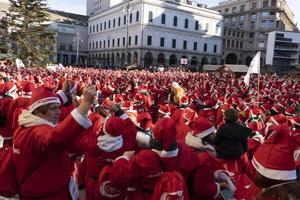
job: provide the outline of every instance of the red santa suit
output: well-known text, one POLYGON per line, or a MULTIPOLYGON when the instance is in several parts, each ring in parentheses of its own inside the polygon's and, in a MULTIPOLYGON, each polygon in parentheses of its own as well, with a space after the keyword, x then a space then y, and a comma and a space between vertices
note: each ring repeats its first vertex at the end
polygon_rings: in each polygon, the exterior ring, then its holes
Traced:
POLYGON ((4 144, 8 144, 11 145, 12 135, 13 137, 13 132, 11 128, 11 126, 13 118, 13 113, 14 113, 11 109, 13 102, 16 96, 16 89, 17 89, 14 83, 12 82, 7 82, 2 86, 2 90, 1 93, 3 94, 3 98, 1 99, 0 100, 0 116, 4 119, 4 123, 1 127, 0 125, 0 138, 1 136, 4 140, 4 144))
POLYGON ((199 117, 194 119, 191 123, 192 123, 192 131, 187 134, 185 139, 185 143, 192 148, 197 152, 199 166, 191 175, 191 183, 189 184, 192 189, 191 195, 191 199, 216 199, 219 197, 220 189, 220 185, 216 181, 216 179, 222 171, 218 171, 217 165, 215 159, 214 160, 215 154, 214 150, 211 145, 203 143, 202 138, 214 133, 215 129, 213 123, 203 117, 199 117))
POLYGON ((52 200, 71 199, 71 193, 68 186, 72 186, 72 194, 76 196, 76 186, 70 176, 68 151, 67 148, 76 138, 79 134, 92 125, 90 120, 86 117, 81 115, 76 109, 60 123, 56 126, 50 122, 31 113, 39 106, 51 103, 61 103, 58 97, 44 88, 39 88, 34 91, 32 97, 29 111, 24 110, 20 116, 19 123, 21 127, 14 133, 14 153, 17 169, 16 169, 18 181, 21 183, 19 191, 20 199, 44 199, 42 200, 50 199, 52 200))
POLYGON ((86 135, 84 135, 76 141, 77 146, 81 147, 82 151, 84 151, 86 156, 87 167, 86 186, 86 200, 98 199, 99 196, 97 188, 98 188, 97 181, 99 173, 104 166, 108 164, 112 164, 113 160, 118 157, 122 155, 124 151, 134 150, 136 146, 135 135, 128 132, 132 130, 131 124, 133 124, 125 113, 119 116, 121 117, 111 117, 105 120, 103 126, 102 130, 104 134, 96 135, 95 132, 90 132, 94 130, 93 129, 86 135))

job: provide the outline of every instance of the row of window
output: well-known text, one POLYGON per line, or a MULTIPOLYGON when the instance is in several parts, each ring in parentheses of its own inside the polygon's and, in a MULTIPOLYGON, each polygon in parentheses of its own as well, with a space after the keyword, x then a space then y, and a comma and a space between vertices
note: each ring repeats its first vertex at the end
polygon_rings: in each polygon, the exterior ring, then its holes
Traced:
MULTIPOLYGON (((107 40, 92 42, 89 43, 89 49, 92 50, 101 48, 120 47, 121 44, 124 48, 126 45, 126 38, 124 37, 122 38, 113 39, 111 40, 107 40)), ((152 46, 152 36, 148 36, 147 39, 147 44, 148 46, 152 46)), ((162 37, 160 39, 160 47, 165 47, 165 39, 166 38, 162 37)), ((188 42, 185 40, 184 39, 182 49, 187 50, 188 48, 188 42)), ((172 39, 172 48, 177 48, 177 41, 176 39, 172 39)), ((198 42, 194 42, 193 45, 193 50, 196 51, 198 50, 198 42)), ((131 46, 132 44, 132 38, 130 35, 128 38, 128 46, 131 46)), ((205 52, 207 52, 208 47, 208 43, 204 43, 203 50, 205 52)), ((137 34, 134 38, 134 45, 138 45, 138 37, 137 34)), ((217 53, 217 49, 218 49, 217 45, 214 45, 213 50, 214 53, 217 53)))
MULTIPOLYGON (((166 14, 163 13, 161 16, 161 19, 160 23, 162 24, 166 24, 166 14)), ((151 11, 149 11, 148 18, 148 22, 153 22, 153 12, 151 11)), ((178 26, 178 18, 179 17, 175 16, 173 18, 173 26, 176 27, 178 26)), ((189 20, 186 18, 184 21, 184 27, 185 29, 189 29, 189 20)), ((196 20, 194 26, 194 30, 199 30, 199 22, 200 21, 196 20)), ((205 31, 207 32, 209 29, 209 25, 210 24, 206 23, 205 31)), ((219 27, 217 24, 216 29, 216 33, 218 33, 218 27, 219 27)))
MULTIPOLYGON (((263 2, 261 7, 264 8, 268 8, 270 6, 276 6, 277 4, 277 0, 271 0, 270 2, 267 0, 263 1, 263 2)), ((253 2, 250 7, 251 10, 253 10, 257 8, 257 2, 253 2)), ((225 8, 223 11, 221 10, 217 10, 221 13, 226 13, 226 14, 230 12, 229 8, 225 8)), ((231 8, 231 13, 235 13, 238 12, 238 8, 235 6, 231 8)), ((241 12, 245 11, 245 5, 241 5, 239 8, 239 12, 241 12)))
MULTIPOLYGON (((104 30, 109 30, 107 29, 115 28, 116 26, 120 27, 122 24, 125 25, 127 24, 127 19, 127 15, 124 15, 122 20, 121 17, 115 18, 113 20, 109 20, 104 22, 100 22, 99 24, 95 24, 89 27, 89 32, 90 34, 104 30)), ((194 26, 194 30, 199 30, 203 29, 201 28, 198 20, 196 20, 194 26)), ((166 14, 162 14, 161 17, 161 24, 165 25, 166 23, 166 14)), ((178 26, 178 18, 179 17, 175 16, 173 18, 173 26, 176 27, 178 26)), ((185 29, 189 29, 190 23, 189 25, 189 20, 186 18, 184 21, 184 27, 185 29)), ((153 13, 154 12, 150 11, 148 17, 148 22, 153 22, 153 13)), ((138 10, 135 15, 135 22, 139 22, 140 18, 140 15, 138 10)), ((134 17, 132 13, 130 13, 129 16, 129 21, 128 23, 132 23, 133 21, 133 17, 134 17)), ((209 23, 206 23, 205 27, 205 31, 208 32, 209 28, 209 23)), ((216 25, 215 33, 218 33, 219 31, 219 25, 216 25)))
MULTIPOLYGON (((127 15, 124 15, 122 20, 121 17, 115 18, 113 20, 109 20, 104 22, 99 22, 101 23, 91 26, 90 25, 89 32, 90 34, 104 30, 111 29, 111 28, 115 28, 116 26, 120 27, 122 24, 125 25, 127 24, 127 15)), ((140 18, 140 15, 138 10, 135 15, 135 21, 138 22, 140 18)), ((129 23, 133 23, 133 15, 131 12, 129 15, 129 23)))
MULTIPOLYGON (((182 49, 187 50, 188 48, 188 44, 187 40, 183 40, 182 49)), ((152 36, 148 36, 147 39, 147 44, 148 46, 152 46, 152 36)), ((160 39, 160 47, 165 47, 165 39, 166 38, 162 37, 160 39)), ((177 48, 177 41, 176 39, 172 39, 172 48, 177 48)), ((198 50, 198 42, 194 42, 193 45, 193 50, 196 51, 198 50)), ((203 50, 205 52, 207 52, 208 46, 208 44, 206 43, 204 43, 203 50)), ((216 53, 217 53, 217 45, 214 45, 213 52, 216 53)))
POLYGON ((234 49, 234 48, 237 49, 243 49, 243 43, 242 41, 228 40, 230 39, 226 40, 224 38, 223 43, 223 45, 224 47, 234 49))
POLYGON ((227 30, 225 28, 224 32, 224 36, 230 36, 239 38, 239 37, 243 38, 244 37, 244 33, 242 32, 237 31, 227 30))
MULTIPOLYGON (((245 15, 239 15, 241 16, 226 17, 225 19, 225 23, 230 22, 235 22, 239 21, 240 22, 244 22, 245 20, 245 15)), ((261 17, 274 17, 276 16, 276 12, 275 11, 272 11, 268 12, 262 12, 260 13, 261 17)), ((249 14, 249 19, 254 20, 256 20, 257 14, 255 13, 251 13, 253 14, 249 14)))
MULTIPOLYGON (((91 42, 89 44, 89 49, 96 49, 101 48, 120 47, 122 45, 124 48, 126 45, 126 38, 124 37, 122 38, 120 38, 109 40, 108 39, 106 44, 106 40, 101 41, 91 42)), ((138 37, 139 36, 135 35, 134 40, 134 45, 138 45, 138 37)), ((132 44, 132 38, 130 35, 128 38, 128 46, 131 46, 132 44)))

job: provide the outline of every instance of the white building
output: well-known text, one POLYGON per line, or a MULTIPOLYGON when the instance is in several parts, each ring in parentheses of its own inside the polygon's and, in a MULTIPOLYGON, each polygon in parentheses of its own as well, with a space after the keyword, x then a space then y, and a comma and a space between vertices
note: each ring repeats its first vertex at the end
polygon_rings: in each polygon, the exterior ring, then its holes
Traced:
POLYGON ((53 62, 57 63, 61 63, 64 65, 86 65, 87 63, 88 50, 87 46, 88 42, 88 18, 87 16, 70 13, 67 13, 62 11, 52 10, 48 10, 48 14, 50 15, 50 24, 51 29, 55 32, 54 57, 52 58, 53 62))
POLYGON ((180 64, 181 58, 188 58, 188 65, 208 64, 207 63, 217 64, 221 62, 223 21, 221 16, 218 12, 207 9, 200 5, 193 2, 187 3, 179 2, 179 0, 168 1, 156 0, 138 0, 126 1, 117 0, 97 1, 88 0, 87 3, 97 3, 98 12, 90 12, 91 6, 87 6, 88 14, 90 14, 89 23, 89 44, 88 42, 90 64, 116 66, 136 63, 142 66, 146 66, 159 64, 174 65, 180 64))
POLYGON ((267 49, 266 64, 269 65, 269 68, 277 72, 289 70, 295 67, 296 66, 300 66, 300 32, 287 32, 275 31, 269 33, 268 38, 267 49))

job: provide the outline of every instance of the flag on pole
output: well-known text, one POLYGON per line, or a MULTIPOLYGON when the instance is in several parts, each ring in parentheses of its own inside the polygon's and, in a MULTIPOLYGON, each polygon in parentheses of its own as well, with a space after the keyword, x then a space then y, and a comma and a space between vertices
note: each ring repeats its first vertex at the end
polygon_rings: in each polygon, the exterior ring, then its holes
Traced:
POLYGON ((244 81, 247 86, 249 86, 250 76, 250 74, 254 73, 259 74, 260 74, 260 57, 261 53, 259 52, 257 52, 257 53, 251 62, 250 67, 249 65, 248 71, 244 78, 244 81))

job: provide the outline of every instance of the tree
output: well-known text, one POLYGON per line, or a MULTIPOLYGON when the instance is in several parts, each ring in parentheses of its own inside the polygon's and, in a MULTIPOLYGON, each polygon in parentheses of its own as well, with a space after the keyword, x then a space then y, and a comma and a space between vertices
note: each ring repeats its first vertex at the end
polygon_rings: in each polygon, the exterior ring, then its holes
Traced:
MULTIPOLYGON (((0 54, 2 56, 1 54, 5 54, 6 55, 8 51, 9 46, 8 48, 7 38, 8 34, 7 29, 7 19, 6 17, 2 17, 0 20, 0 54)), ((1 56, 0 59, 2 58, 1 56)))
POLYGON ((40 66, 44 66, 50 62, 50 57, 53 53, 51 49, 52 49, 54 41, 54 34, 49 28, 49 16, 47 13, 47 8, 46 4, 44 0, 9 0, 11 5, 7 14, 7 22, 9 34, 9 40, 10 46, 8 54, 9 58, 14 60, 17 58, 21 59, 25 65, 40 66))

